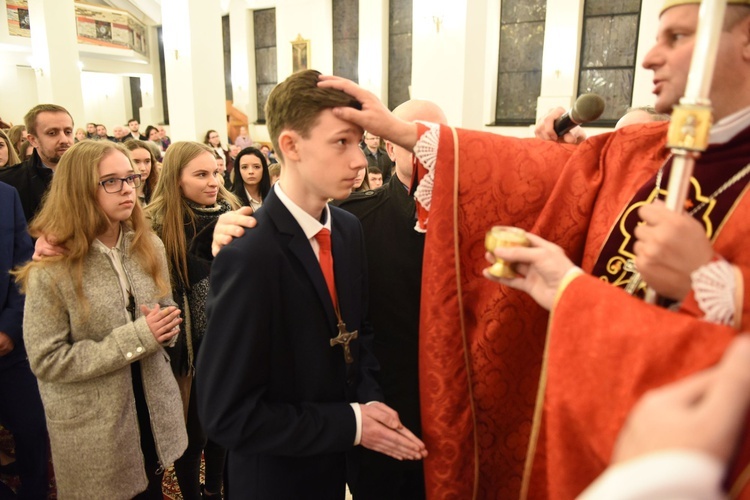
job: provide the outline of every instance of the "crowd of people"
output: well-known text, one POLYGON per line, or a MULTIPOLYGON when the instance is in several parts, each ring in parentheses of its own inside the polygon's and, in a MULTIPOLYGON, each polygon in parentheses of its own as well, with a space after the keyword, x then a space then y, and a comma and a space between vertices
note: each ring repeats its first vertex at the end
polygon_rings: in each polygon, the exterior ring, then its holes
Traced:
POLYGON ((722 30, 711 97, 714 120, 708 148, 697 159, 684 211, 670 211, 662 204, 673 159, 665 145, 669 114, 684 93, 698 20, 698 0, 668 0, 662 8, 657 41, 642 63, 654 72, 656 109, 636 108, 625 115, 614 132, 587 138, 579 127, 559 136, 553 124, 566 110, 556 109, 538 123, 531 141, 451 127, 437 104, 415 98, 390 111, 372 94, 350 81, 309 70, 297 72, 274 88, 265 107, 272 148, 251 143, 245 127, 233 145, 225 146, 216 130, 207 130, 203 142, 170 140, 163 127, 149 127, 141 136, 137 119, 112 131, 94 122, 75 132, 73 117, 61 105, 41 104, 28 111, 22 127, 0 132, 0 324, 0 422, 14 435, 20 498, 46 498, 50 455, 59 498, 162 498, 163 470, 173 464, 183 498, 344 498, 347 484, 355 499, 486 498, 743 498, 748 496, 750 377, 747 286, 750 263, 743 249, 750 168, 750 0, 730 0, 722 30), (522 229, 530 246, 484 250, 485 232, 496 224, 522 229), (498 278, 490 273, 485 260, 512 264, 516 276, 498 278), (24 139, 34 149, 24 162, 19 158, 24 139), (659 299, 644 300, 650 288, 659 299))
MULTIPOLYGON (((0 422, 14 435, 15 457, 3 454, 3 470, 11 470, 20 477, 19 498, 46 498, 49 484, 48 462, 52 460, 58 497, 64 498, 103 497, 112 498, 162 498, 161 482, 165 467, 172 464, 183 499, 221 497, 226 450, 207 438, 195 412, 194 365, 206 327, 206 303, 212 226, 219 215, 242 205, 227 186, 215 149, 198 142, 172 142, 161 130, 148 126, 150 139, 139 134, 137 120, 130 120, 128 135, 116 126, 117 139, 106 137, 106 127, 89 123, 96 136, 90 139, 81 128, 74 137, 73 119, 63 106, 40 104, 29 111, 23 125, 0 131, 0 198, 3 208, 2 308, 0 312, 0 386, 13 391, 0 391, 0 422), (30 263, 32 236, 50 244, 50 257, 30 263), (25 138, 34 146, 29 160, 21 162, 14 146, 25 138), (51 307, 36 307, 34 300, 46 301, 60 293, 68 296, 51 307), (65 290, 56 289, 57 280, 76 269, 65 290), (167 140, 164 157, 154 143, 160 131, 167 140), (32 309, 42 312, 33 319, 28 313, 22 335, 23 312, 32 309), (198 482, 202 456, 205 460, 205 485, 198 482), (163 359, 171 360, 171 370, 164 371, 163 359), (196 255, 202 241, 205 251, 196 255), (47 336, 53 328, 57 337, 47 336)), ((266 156, 257 148, 245 147, 236 156, 250 155, 263 161, 264 169, 236 185, 251 190, 259 208, 271 185, 266 156)), ((0 498, 14 493, 0 482, 0 498)))

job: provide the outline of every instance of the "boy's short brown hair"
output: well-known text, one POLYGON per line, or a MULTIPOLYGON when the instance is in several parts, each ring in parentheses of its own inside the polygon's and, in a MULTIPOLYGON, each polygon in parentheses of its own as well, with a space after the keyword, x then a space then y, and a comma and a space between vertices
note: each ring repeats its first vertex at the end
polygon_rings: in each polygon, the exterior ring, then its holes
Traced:
POLYGON ((278 157, 283 160, 283 155, 278 143, 278 138, 284 129, 293 130, 306 137, 317 121, 319 114, 326 109, 346 106, 361 109, 361 104, 349 95, 340 90, 328 88, 319 88, 317 85, 320 72, 313 70, 305 70, 293 74, 273 89, 267 100, 265 111, 268 129, 274 148, 278 157))

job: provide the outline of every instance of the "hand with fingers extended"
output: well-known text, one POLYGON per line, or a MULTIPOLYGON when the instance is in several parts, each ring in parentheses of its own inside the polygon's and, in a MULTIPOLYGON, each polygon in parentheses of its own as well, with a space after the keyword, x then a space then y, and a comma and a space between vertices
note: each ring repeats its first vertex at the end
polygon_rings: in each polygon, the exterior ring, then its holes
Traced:
POLYGON ((225 213, 220 215, 214 228, 212 244, 212 253, 215 257, 222 247, 228 244, 235 238, 242 236, 245 232, 244 228, 253 228, 257 223, 256 219, 252 217, 253 209, 250 207, 242 207, 237 210, 225 213))
POLYGON ((710 454, 725 463, 730 459, 739 441, 750 405, 750 335, 742 334, 731 343, 718 365, 657 389, 650 391, 643 396, 631 412, 618 438, 613 454, 613 462, 620 462, 653 452, 671 449, 689 449, 710 454))
POLYGON ((162 309, 159 304, 155 304, 153 308, 150 308, 146 305, 141 305, 140 309, 145 317, 148 326, 157 342, 161 344, 167 343, 180 332, 179 326, 182 321, 180 316, 181 312, 178 308, 171 306, 162 309))
POLYGON ((38 261, 45 257, 53 257, 66 254, 69 250, 64 246, 59 244, 52 235, 40 235, 40 236, 35 243, 34 253, 31 260, 38 261))
POLYGON ((399 119, 393 115, 374 94, 362 88, 350 80, 334 76, 320 76, 319 87, 324 88, 334 88, 342 91, 354 98, 361 104, 361 110, 350 107, 338 107, 333 109, 334 114, 344 120, 356 124, 366 131, 371 133, 411 151, 417 141, 417 124, 399 119))
POLYGON ((645 281, 660 295, 675 300, 683 300, 691 288, 690 273, 711 261, 714 251, 702 225, 690 215, 671 211, 661 201, 638 208, 638 214, 643 222, 636 227, 634 234, 637 239, 634 245, 635 261, 636 267, 645 281))
POLYGON ((534 133, 536 138, 544 140, 569 144, 578 144, 582 142, 587 138, 586 134, 581 127, 577 126, 562 136, 558 136, 554 128, 554 122, 567 112, 561 106, 553 109, 535 125, 534 133))
POLYGON ((576 267, 568 258, 560 247, 534 234, 525 233, 531 245, 527 247, 508 247, 496 248, 493 255, 488 252, 485 256, 490 263, 495 262, 495 257, 514 265, 518 275, 514 278, 498 278, 490 274, 489 268, 484 269, 483 273, 486 278, 501 284, 524 291, 530 295, 536 302, 547 310, 551 309, 560 284, 567 273, 576 267))
POLYGON ((423 442, 418 438, 401 423, 397 412, 383 403, 375 403, 367 405, 360 405, 362 420, 362 430, 360 444, 366 448, 392 457, 398 460, 419 460, 427 457, 427 451, 423 442))

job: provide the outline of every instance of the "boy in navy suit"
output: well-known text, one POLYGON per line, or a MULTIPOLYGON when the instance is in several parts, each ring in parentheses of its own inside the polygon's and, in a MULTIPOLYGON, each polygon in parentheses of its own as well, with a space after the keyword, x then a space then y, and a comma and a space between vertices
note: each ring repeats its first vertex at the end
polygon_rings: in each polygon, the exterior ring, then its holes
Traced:
POLYGON ((332 108, 344 106, 359 107, 359 103, 339 90, 317 88, 319 72, 302 70, 274 88, 267 102, 268 129, 282 164, 281 177, 256 215, 258 226, 224 248, 213 263, 208 308, 209 321, 196 372, 199 413, 209 437, 228 448, 228 490, 238 498, 344 498, 347 467, 352 467, 352 451, 357 444, 396 458, 417 460, 426 456, 425 445, 400 423, 397 413, 382 403, 382 393, 375 378, 378 366, 371 352, 372 329, 365 320, 368 289, 364 242, 359 221, 352 215, 328 204, 328 200, 346 198, 366 161, 358 145, 362 129, 335 116, 332 108))

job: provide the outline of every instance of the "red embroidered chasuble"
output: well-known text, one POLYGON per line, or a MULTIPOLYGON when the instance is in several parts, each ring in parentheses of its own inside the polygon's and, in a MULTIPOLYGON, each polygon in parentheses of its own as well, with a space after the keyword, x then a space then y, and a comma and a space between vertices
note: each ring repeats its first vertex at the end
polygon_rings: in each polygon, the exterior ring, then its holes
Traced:
MULTIPOLYGON (((623 419, 636 399, 646 390, 716 362, 735 330, 708 324, 686 313, 675 313, 647 304, 598 279, 576 278, 555 308, 549 331, 548 362, 536 428, 539 438, 531 441, 549 315, 525 294, 490 282, 482 277, 485 231, 496 224, 524 227, 561 246, 572 260, 591 272, 619 219, 641 188, 653 191, 655 173, 669 156, 664 147, 666 124, 647 124, 592 138, 576 148, 532 139, 522 140, 458 129, 460 169, 457 210, 454 215, 454 149, 451 129, 442 126, 424 259, 420 349, 420 376, 424 438, 430 453, 424 464, 429 498, 519 498, 526 469, 530 498, 573 498, 604 469, 623 419), (454 250, 457 235, 460 279, 456 277, 454 250), (622 332, 622 342, 610 342, 610 332, 622 332)), ((728 208, 730 215, 715 240, 716 250, 733 263, 750 268, 750 256, 741 256, 739 238, 746 236, 740 209, 750 209, 744 196, 741 202, 728 208)), ((745 307, 742 324, 750 325, 750 307, 745 307)), ((735 145, 727 149, 729 157, 743 147, 735 145)), ((734 156, 750 159, 750 148, 734 156)))

